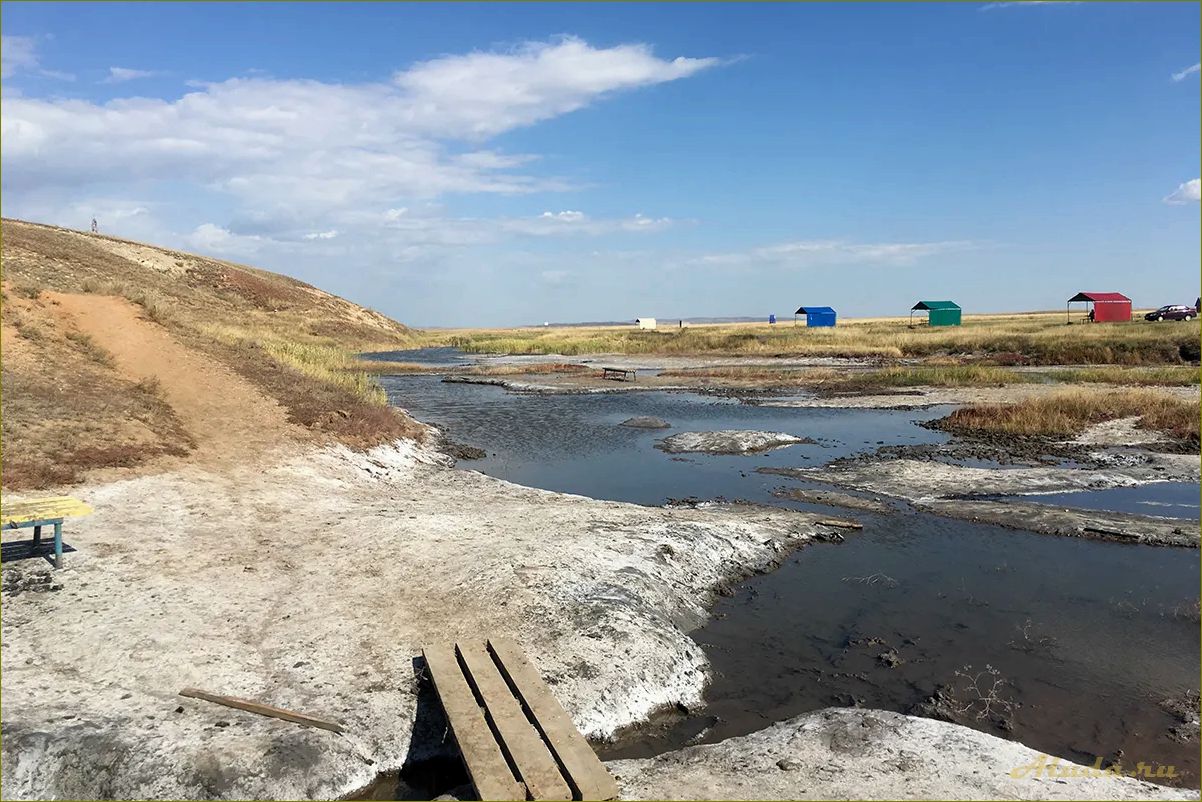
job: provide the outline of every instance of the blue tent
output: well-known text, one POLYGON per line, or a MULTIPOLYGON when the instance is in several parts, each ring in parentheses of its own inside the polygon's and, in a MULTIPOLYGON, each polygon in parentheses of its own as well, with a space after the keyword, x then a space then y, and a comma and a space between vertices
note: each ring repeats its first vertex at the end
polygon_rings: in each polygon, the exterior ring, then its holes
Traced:
POLYGON ((795 312, 795 316, 804 314, 806 318, 807 327, 835 327, 837 315, 833 308, 826 306, 814 306, 806 307, 802 306, 795 312))

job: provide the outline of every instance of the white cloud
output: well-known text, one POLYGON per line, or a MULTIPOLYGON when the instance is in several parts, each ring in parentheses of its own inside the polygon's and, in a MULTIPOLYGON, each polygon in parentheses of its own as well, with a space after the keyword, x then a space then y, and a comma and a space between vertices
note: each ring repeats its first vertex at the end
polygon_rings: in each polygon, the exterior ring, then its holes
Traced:
MULTIPOLYGON (((509 152, 489 138, 602 102, 613 95, 691 76, 718 63, 714 58, 661 58, 644 45, 593 46, 576 38, 561 38, 502 51, 442 56, 373 82, 344 83, 252 76, 198 84, 171 98, 121 97, 105 102, 56 97, 0 96, 0 153, 4 166, 4 213, 84 228, 95 213, 103 230, 300 274, 341 291, 355 287, 361 274, 396 282, 410 271, 424 283, 453 263, 480 275, 508 263, 502 243, 530 247, 530 259, 547 258, 549 238, 637 237, 678 224, 669 217, 635 213, 596 218, 571 204, 543 206, 529 214, 473 218, 446 211, 443 198, 475 193, 511 195, 564 190, 573 184, 543 169, 537 154, 509 152), (122 206, 79 208, 80 199, 103 196, 154 199, 122 206), (358 266, 353 272, 331 268, 344 263, 358 266)), ((552 272, 541 280, 561 284, 571 277, 552 272)), ((537 281, 541 274, 531 266, 526 276, 537 281)), ((558 270, 555 262, 539 264, 538 269, 558 270)))
POLYGON ((1182 205, 1194 202, 1198 202, 1202 196, 1202 179, 1196 178, 1179 185, 1176 190, 1163 199, 1165 203, 1173 205, 1182 205))
POLYGON ((829 264, 875 264, 901 266, 913 264, 921 259, 939 254, 972 248, 976 244, 966 241, 944 241, 904 243, 857 243, 838 240, 806 240, 763 246, 745 251, 727 252, 703 255, 694 259, 694 263, 725 266, 766 266, 799 267, 829 264))
POLYGON ((1079 0, 1019 0, 1015 2, 991 2, 980 7, 979 11, 986 11, 1017 7, 1033 7, 1050 5, 1061 6, 1069 6, 1079 4, 1079 0))
POLYGON ((249 255, 258 252, 262 243, 262 238, 254 235, 243 235, 235 234, 223 227, 210 223, 205 223, 196 227, 194 231, 186 237, 187 244, 200 252, 224 255, 249 255))
POLYGON ((627 230, 636 231, 656 231, 669 227, 675 222, 668 217, 657 218, 653 218, 645 216, 640 213, 636 213, 635 217, 623 222, 623 228, 627 230))
POLYGON ((205 85, 176 99, 120 98, 101 104, 83 100, 4 97, 0 137, 7 189, 13 193, 58 188, 66 197, 88 183, 182 181, 228 194, 236 204, 262 214, 325 220, 344 212, 397 207, 396 200, 430 198, 452 193, 522 193, 566 188, 565 181, 519 172, 534 156, 459 146, 584 107, 613 93, 686 77, 716 63, 714 58, 661 60, 642 44, 596 48, 577 38, 564 38, 551 42, 526 44, 510 52, 448 56, 420 63, 393 76, 390 82, 346 84, 263 78, 237 78, 205 85))
POLYGON ((152 77, 157 73, 153 71, 126 68, 114 66, 109 68, 109 75, 104 79, 103 83, 114 84, 142 78, 152 77))
POLYGON ((548 236, 570 234, 598 235, 616 232, 653 232, 665 229, 677 222, 668 217, 652 218, 639 214, 622 218, 592 218, 580 211, 567 210, 559 212, 546 211, 534 218, 516 218, 502 219, 496 222, 502 230, 514 233, 536 236, 548 236))
POLYGON ((1180 71, 1172 74, 1171 78, 1174 82, 1178 82, 1182 81, 1190 75, 1197 73, 1202 69, 1202 63, 1196 63, 1180 71))
POLYGON ((411 121, 417 126, 443 130, 448 127, 460 134, 478 137, 492 135, 576 110, 611 92, 651 85, 686 77, 718 63, 716 58, 678 58, 668 61, 656 57, 648 46, 640 44, 619 45, 611 48, 594 48, 576 37, 563 37, 553 42, 528 42, 508 52, 448 56, 420 63, 394 76, 394 83, 409 96, 411 121))
POLYGON ((34 69, 38 65, 35 40, 30 37, 0 35, 0 78, 9 78, 18 71, 34 69))
POLYGON ((70 73, 42 68, 37 53, 37 43, 35 38, 31 37, 0 35, 0 78, 8 78, 21 72, 31 72, 41 76, 66 81, 75 81, 75 76, 70 73))

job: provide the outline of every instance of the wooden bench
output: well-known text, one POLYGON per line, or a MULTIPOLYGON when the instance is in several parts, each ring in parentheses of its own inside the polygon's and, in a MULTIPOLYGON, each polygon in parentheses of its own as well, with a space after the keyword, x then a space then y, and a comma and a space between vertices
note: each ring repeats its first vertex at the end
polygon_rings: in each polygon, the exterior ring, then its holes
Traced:
POLYGON ((634 381, 636 378, 636 370, 632 369, 626 369, 610 367, 602 367, 602 378, 623 381, 634 381))
POLYGON ((4 503, 0 512, 0 529, 7 531, 29 527, 33 528, 32 548, 35 556, 41 546, 42 526, 54 526, 54 568, 62 568, 62 526, 65 518, 90 514, 92 510, 86 503, 70 497, 50 497, 48 498, 4 503))
POLYGON ((495 637, 485 642, 466 642, 428 646, 423 651, 429 675, 437 691, 472 784, 481 800, 615 800, 618 786, 515 641, 495 637))

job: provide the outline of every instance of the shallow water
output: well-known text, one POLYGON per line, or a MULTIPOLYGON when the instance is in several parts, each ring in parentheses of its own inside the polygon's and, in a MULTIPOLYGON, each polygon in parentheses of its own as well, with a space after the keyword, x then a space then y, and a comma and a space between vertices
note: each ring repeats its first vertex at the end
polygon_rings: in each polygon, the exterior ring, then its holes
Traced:
MULTIPOLYGON (((601 750, 605 757, 643 756, 746 733, 807 710, 852 703, 907 712, 948 683, 954 688, 954 703, 966 708, 974 699, 957 673, 975 675, 991 665, 1004 681, 998 694, 1010 707, 996 718, 974 719, 979 704, 960 717, 967 723, 1047 752, 1090 763, 1097 757, 1175 765, 1189 784, 1198 782, 1198 745, 1177 743, 1167 733, 1178 722, 1158 704, 1197 686, 1200 657, 1198 619, 1199 551, 1052 537, 946 519, 902 509, 888 516, 785 501, 772 495, 774 488, 806 486, 789 478, 755 473, 755 467, 810 467, 887 445, 945 442, 946 435, 915 424, 947 413, 945 409, 899 411, 762 407, 691 394, 656 392, 592 395, 524 395, 489 386, 440 383, 435 376, 385 377, 390 397, 422 420, 447 428, 454 439, 486 449, 488 458, 460 465, 523 484, 602 498, 653 504, 684 497, 741 499, 832 513, 862 521, 866 528, 840 544, 815 544, 797 552, 777 571, 750 579, 717 605, 711 622, 693 633, 715 669, 704 707, 628 734, 601 750), (676 431, 754 428, 811 437, 819 442, 752 456, 668 455, 654 448, 655 441, 676 431), (620 421, 645 414, 671 421, 673 429, 648 431, 621 427, 620 421)), ((1120 503, 1184 503, 1190 487, 1196 515, 1198 487, 1152 485, 1120 503)), ((1056 504, 1096 501, 1103 491, 1054 498, 1056 504)))
POLYGON ((946 409, 910 410, 793 409, 752 406, 731 399, 655 391, 582 394, 515 394, 496 386, 443 383, 437 376, 385 377, 383 382, 391 400, 420 419, 445 429, 454 440, 485 449, 489 456, 460 465, 525 485, 605 499, 656 505, 684 497, 739 499, 774 502, 770 491, 788 481, 779 477, 754 473, 755 468, 813 466, 887 445, 942 443, 948 436, 913 424, 947 414, 946 409), (713 431, 726 429, 752 429, 788 433, 817 441, 752 455, 667 454, 654 447, 658 440, 681 431, 713 431), (660 417, 673 425, 671 429, 645 430, 618 425, 634 416, 660 417))
POLYGON ((452 366, 469 364, 475 361, 460 349, 455 347, 427 347, 423 348, 381 352, 372 352, 361 354, 362 358, 373 360, 420 364, 430 366, 452 366))
POLYGON ((1175 482, 1162 482, 1133 487, 1118 487, 1106 489, 1063 493, 1031 495, 1020 497, 1021 501, 1057 506, 1130 513, 1171 518, 1198 519, 1200 510, 1200 493, 1198 484, 1175 482))

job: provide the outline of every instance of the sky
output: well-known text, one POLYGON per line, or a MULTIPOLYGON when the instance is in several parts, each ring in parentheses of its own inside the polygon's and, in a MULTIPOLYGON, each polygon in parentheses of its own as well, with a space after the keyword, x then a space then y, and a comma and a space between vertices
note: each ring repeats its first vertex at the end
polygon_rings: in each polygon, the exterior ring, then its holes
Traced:
POLYGON ((968 313, 1060 308, 1077 291, 1121 291, 1143 306, 1193 302, 1200 292, 1200 6, 1196 3, 997 2, 784 4, 7 3, 0 5, 3 57, 0 91, 0 203, 4 215, 87 230, 94 216, 103 232, 290 274, 415 326, 480 326, 712 316, 789 316, 799 305, 831 305, 844 316, 903 314, 918 300, 957 300, 968 313))

